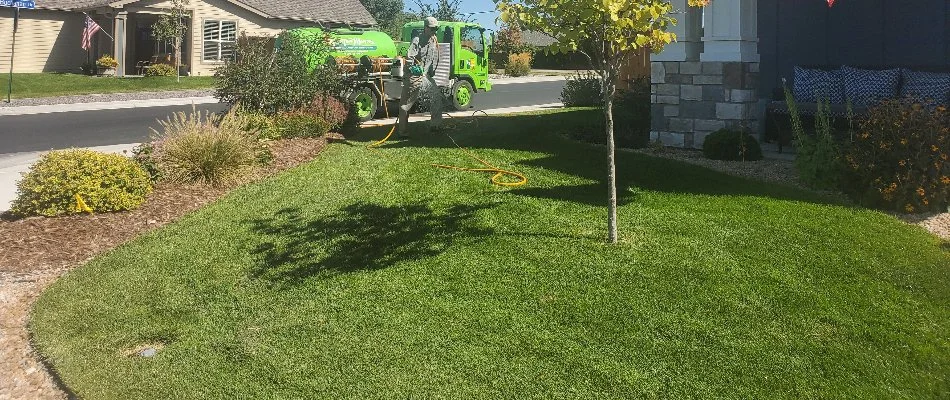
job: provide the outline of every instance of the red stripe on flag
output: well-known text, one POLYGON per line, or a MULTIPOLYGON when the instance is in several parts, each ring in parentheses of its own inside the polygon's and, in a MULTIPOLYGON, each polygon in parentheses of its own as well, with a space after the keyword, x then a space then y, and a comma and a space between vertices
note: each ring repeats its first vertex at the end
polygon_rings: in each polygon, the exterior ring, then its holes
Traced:
POLYGON ((96 32, 102 28, 98 24, 87 15, 85 17, 85 28, 84 28, 81 46, 83 49, 88 51, 91 47, 91 43, 92 39, 96 32))

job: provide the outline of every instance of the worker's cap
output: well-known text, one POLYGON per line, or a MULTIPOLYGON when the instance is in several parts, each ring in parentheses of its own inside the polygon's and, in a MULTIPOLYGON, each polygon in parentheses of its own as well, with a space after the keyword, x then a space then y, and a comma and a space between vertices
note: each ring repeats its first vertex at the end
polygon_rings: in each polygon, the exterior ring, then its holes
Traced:
POLYGON ((439 23, 437 19, 433 17, 430 16, 425 18, 425 26, 429 28, 435 28, 439 27, 439 23))

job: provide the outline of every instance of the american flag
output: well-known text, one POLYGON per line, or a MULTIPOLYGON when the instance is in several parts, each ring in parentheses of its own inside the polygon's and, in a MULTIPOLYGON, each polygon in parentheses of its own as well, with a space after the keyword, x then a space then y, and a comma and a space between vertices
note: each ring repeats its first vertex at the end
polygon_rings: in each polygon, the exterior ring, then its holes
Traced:
POLYGON ((81 46, 83 49, 88 51, 92 46, 91 42, 93 37, 95 33, 101 29, 101 28, 89 15, 85 15, 85 28, 84 28, 81 46))

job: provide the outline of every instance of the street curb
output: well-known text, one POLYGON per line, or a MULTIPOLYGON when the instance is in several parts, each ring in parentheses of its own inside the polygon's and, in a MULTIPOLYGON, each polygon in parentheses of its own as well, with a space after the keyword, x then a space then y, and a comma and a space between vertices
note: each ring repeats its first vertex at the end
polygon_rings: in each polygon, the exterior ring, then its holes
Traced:
POLYGON ((492 86, 505 85, 511 84, 534 83, 565 81, 567 80, 567 76, 541 76, 539 77, 506 78, 494 80, 491 82, 492 86))
MULTIPOLYGON (((528 106, 521 106, 480 110, 473 109, 471 110, 448 112, 444 113, 450 118, 459 118, 482 114, 487 115, 499 115, 538 111, 561 108, 564 106, 563 103, 550 103, 528 106)), ((370 127, 389 126, 397 123, 397 117, 389 117, 391 118, 375 119, 361 124, 361 127, 370 127)), ((429 112, 411 115, 408 122, 428 121, 431 118, 429 112)))
POLYGON ((102 102, 78 103, 48 105, 26 106, 6 107, 0 108, 0 116, 10 116, 43 114, 69 112, 91 111, 125 109, 134 108, 146 108, 155 107, 218 103, 218 99, 211 96, 203 96, 201 97, 167 98, 159 99, 135 100, 126 100, 102 102))

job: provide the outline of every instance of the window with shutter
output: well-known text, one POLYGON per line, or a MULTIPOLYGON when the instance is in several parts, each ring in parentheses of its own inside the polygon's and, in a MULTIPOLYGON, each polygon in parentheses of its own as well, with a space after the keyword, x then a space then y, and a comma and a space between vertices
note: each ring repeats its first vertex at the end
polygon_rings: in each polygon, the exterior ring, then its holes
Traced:
POLYGON ((234 47, 237 37, 236 21, 212 20, 205 20, 203 24, 203 42, 202 57, 203 61, 218 62, 232 59, 234 55, 234 47))

